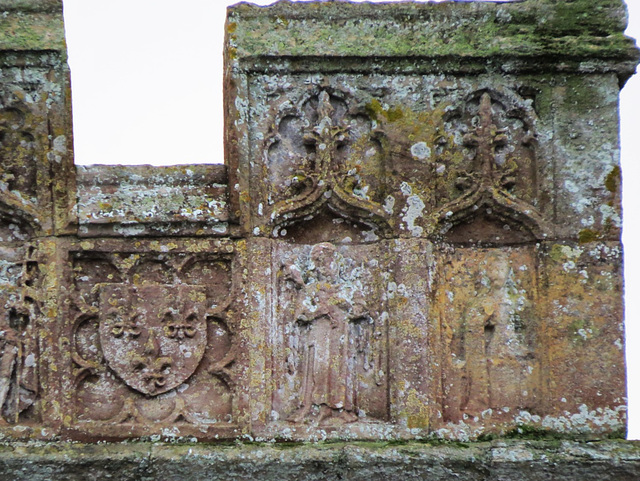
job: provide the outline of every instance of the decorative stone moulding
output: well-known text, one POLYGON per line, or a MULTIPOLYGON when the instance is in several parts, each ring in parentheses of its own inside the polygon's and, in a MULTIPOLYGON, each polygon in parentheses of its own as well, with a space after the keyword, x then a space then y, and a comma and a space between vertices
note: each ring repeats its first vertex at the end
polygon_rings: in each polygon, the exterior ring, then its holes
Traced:
POLYGON ((229 9, 225 49, 226 165, 165 167, 73 166, 68 78, 60 1, 4 1, 0 6, 0 136, 0 297, 4 306, 0 327, 0 437, 5 440, 277 440, 467 440, 532 432, 595 440, 622 434, 626 425, 617 93, 639 61, 635 44, 623 35, 627 15, 620 0, 362 4, 343 2, 281 2, 266 8, 241 3, 229 9))

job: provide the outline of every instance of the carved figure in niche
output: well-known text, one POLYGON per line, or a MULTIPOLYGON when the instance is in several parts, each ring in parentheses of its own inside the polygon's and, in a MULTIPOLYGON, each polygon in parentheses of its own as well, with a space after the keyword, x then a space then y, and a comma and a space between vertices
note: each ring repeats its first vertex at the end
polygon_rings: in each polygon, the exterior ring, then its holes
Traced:
POLYGON ((475 417, 490 409, 494 417, 500 417, 502 408, 531 410, 535 408, 537 385, 537 361, 534 354, 535 337, 534 312, 536 289, 533 274, 535 270, 534 255, 529 247, 520 247, 502 251, 490 248, 471 252, 467 249, 461 249, 452 255, 450 266, 446 272, 448 299, 443 308, 447 318, 445 324, 451 328, 451 361, 453 370, 448 385, 448 400, 444 411, 446 420, 457 422, 465 415, 475 417))
POLYGON ((100 342, 108 365, 128 386, 146 395, 153 396, 172 390, 191 376, 195 371, 203 357, 207 344, 206 320, 197 301, 204 298, 203 290, 192 286, 174 287, 171 291, 165 286, 130 287, 116 284, 102 284, 101 289, 101 316, 99 328, 100 342))
POLYGON ((344 260, 333 244, 321 243, 311 248, 309 269, 303 274, 296 265, 289 266, 288 274, 298 290, 295 300, 294 317, 298 332, 297 359, 290 361, 290 371, 297 371, 301 385, 299 407, 288 420, 298 424, 306 420, 318 423, 350 423, 358 420, 357 366, 362 363, 366 370, 375 368, 371 352, 373 325, 362 291, 355 285, 348 282, 340 272, 344 260))
POLYGON ((20 414, 34 404, 37 394, 37 381, 35 355, 35 342, 31 334, 33 320, 35 316, 35 308, 32 302, 26 301, 14 303, 9 302, 4 307, 4 315, 0 323, 0 406, 1 412, 0 425, 10 423, 18 423, 20 414))

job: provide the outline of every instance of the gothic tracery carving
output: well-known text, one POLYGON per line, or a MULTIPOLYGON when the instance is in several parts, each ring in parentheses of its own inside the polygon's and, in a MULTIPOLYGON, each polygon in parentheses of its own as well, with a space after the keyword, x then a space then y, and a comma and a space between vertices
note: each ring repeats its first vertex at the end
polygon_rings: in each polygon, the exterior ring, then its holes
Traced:
POLYGON ((375 129, 373 123, 365 114, 350 111, 347 101, 326 89, 320 89, 317 94, 305 99, 300 108, 288 111, 276 121, 277 132, 269 138, 265 152, 267 165, 271 171, 277 191, 270 193, 270 217, 276 226, 287 225, 303 218, 313 217, 325 206, 342 217, 372 226, 384 232, 388 227, 386 214, 377 200, 383 193, 371 188, 370 182, 380 181, 381 172, 366 173, 364 169, 381 164, 380 132, 375 129), (283 191, 285 195, 278 195, 278 191, 283 191))
POLYGON ((470 97, 477 103, 470 108, 466 117, 456 114, 459 118, 455 123, 462 131, 462 146, 467 149, 470 160, 469 168, 458 171, 454 184, 458 192, 455 198, 440 208, 438 219, 445 233, 452 227, 483 215, 504 222, 508 227, 524 231, 524 237, 540 238, 547 234, 548 229, 541 215, 533 205, 518 196, 534 200, 536 187, 535 176, 535 157, 534 153, 535 135, 529 122, 522 121, 526 116, 520 112, 509 112, 501 103, 494 100, 491 91, 478 91, 470 97), (522 184, 522 178, 526 178, 529 184, 525 188, 522 184))

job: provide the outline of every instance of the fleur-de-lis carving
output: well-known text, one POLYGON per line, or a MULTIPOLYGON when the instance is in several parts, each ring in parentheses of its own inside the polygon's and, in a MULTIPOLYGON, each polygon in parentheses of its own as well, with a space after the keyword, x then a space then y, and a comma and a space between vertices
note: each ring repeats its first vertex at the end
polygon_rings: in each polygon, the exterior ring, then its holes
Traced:
POLYGON ((181 340, 187 338, 193 338, 196 334, 196 329, 194 325, 196 320, 195 314, 188 315, 185 321, 180 322, 174 319, 172 313, 167 312, 164 317, 164 328, 166 336, 172 339, 176 339, 181 340))
POLYGON ((141 333, 141 329, 139 325, 139 315, 135 315, 127 319, 122 319, 121 315, 117 311, 111 314, 117 317, 113 324, 111 332, 114 337, 119 338, 124 336, 128 336, 134 338, 139 337, 141 333))
MULTIPOLYGON (((325 178, 328 171, 337 160, 336 152, 339 147, 346 144, 349 139, 349 128, 346 120, 333 120, 334 109, 330 101, 330 96, 328 92, 322 91, 318 98, 318 105, 317 109, 318 117, 318 123, 305 131, 303 138, 306 145, 314 146, 317 153, 317 167, 321 177, 325 178)), ((340 170, 341 165, 333 165, 333 170, 338 171, 340 170)))
POLYGON ((143 381, 148 386, 148 390, 153 393, 157 390, 162 389, 166 384, 168 375, 173 363, 170 357, 147 358, 137 357, 132 362, 133 369, 136 371, 141 372, 143 381))

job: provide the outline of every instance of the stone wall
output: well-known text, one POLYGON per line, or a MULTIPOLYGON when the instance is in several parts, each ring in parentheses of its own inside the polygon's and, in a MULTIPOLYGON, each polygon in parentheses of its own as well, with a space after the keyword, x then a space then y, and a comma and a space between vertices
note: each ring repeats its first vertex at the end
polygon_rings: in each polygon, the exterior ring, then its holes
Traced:
MULTIPOLYGON (((170 167, 73 166, 68 73, 60 1, 1 1, 0 29, 0 294, 5 307, 0 326, 0 436, 11 444, 0 456, 10 471, 14 456, 69 474, 55 456, 16 443, 29 440, 282 441, 359 440, 404 442, 429 439, 463 441, 529 434, 574 439, 603 439, 624 434, 626 421, 617 99, 619 89, 634 71, 639 55, 632 40, 624 37, 625 11, 620 0, 529 0, 511 3, 368 4, 283 2, 264 8, 242 4, 229 9, 226 46, 226 164, 170 167)), ((379 456, 399 467, 407 457, 454 456, 417 446, 418 454, 400 454, 390 447, 364 454, 332 450, 331 456, 362 459, 379 456)), ((486 465, 468 468, 471 458, 493 456, 499 445, 476 445, 459 459, 465 468, 511 480, 486 465)), ((538 457, 518 443, 506 451, 525 457, 499 461, 511 469, 538 457)), ((573 466, 572 444, 562 446, 559 465, 573 466)), ((321 464, 316 452, 300 462, 321 464)), ((637 453, 624 461, 637 470, 637 453)), ((96 453, 97 460, 110 456, 107 449, 96 453)), ((269 446, 267 459, 281 456, 269 446)), ((228 461, 240 454, 220 453, 228 461)))

